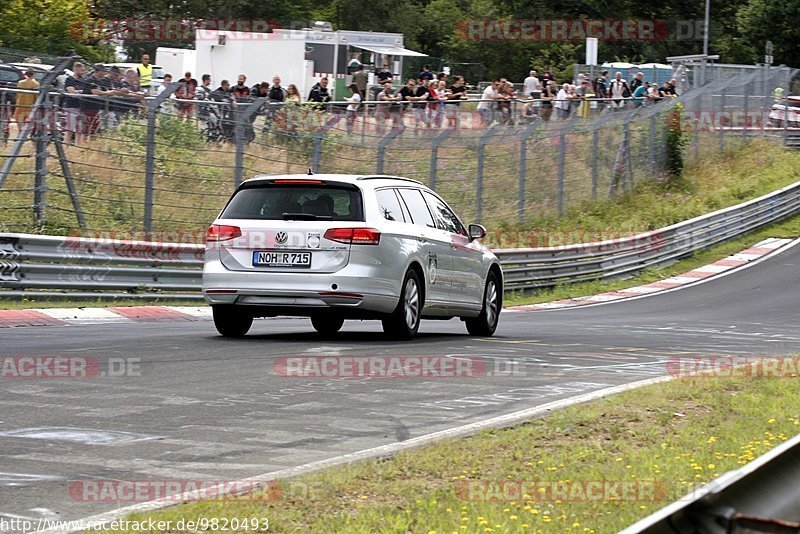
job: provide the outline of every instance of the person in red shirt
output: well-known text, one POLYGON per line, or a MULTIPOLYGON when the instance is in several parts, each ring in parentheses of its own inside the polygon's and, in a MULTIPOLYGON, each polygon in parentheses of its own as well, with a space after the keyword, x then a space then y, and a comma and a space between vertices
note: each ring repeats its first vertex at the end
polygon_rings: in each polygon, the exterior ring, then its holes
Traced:
MULTIPOLYGON (((182 100, 194 100, 196 97, 196 92, 198 85, 197 79, 192 78, 191 72, 186 72, 184 77, 179 82, 179 86, 175 94, 177 99, 182 100)), ((179 102, 177 106, 178 114, 179 116, 188 120, 193 116, 194 105, 187 102, 179 102)))

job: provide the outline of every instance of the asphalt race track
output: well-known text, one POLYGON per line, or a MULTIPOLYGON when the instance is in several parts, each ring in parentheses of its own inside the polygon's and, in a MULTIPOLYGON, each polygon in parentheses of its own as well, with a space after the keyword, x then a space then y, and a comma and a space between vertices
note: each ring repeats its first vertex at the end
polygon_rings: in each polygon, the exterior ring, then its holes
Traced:
POLYGON ((0 517, 77 519, 134 503, 86 502, 69 491, 78 480, 228 480, 260 474, 410 438, 596 390, 666 374, 670 362, 681 356, 738 355, 787 355, 800 353, 800 245, 748 268, 675 291, 634 300, 563 310, 504 313, 495 338, 471 338, 460 321, 425 321, 417 339, 408 343, 385 342, 377 322, 348 322, 337 340, 320 340, 308 320, 290 319, 257 320, 246 339, 230 341, 219 337, 209 321, 88 326, 8 328, 0 332, 0 356, 52 355, 97 357, 107 374, 81 380, 4 378, 0 384, 0 517), (473 357, 485 363, 485 374, 456 378, 296 378, 276 375, 273 365, 281 357, 328 355, 473 357), (122 376, 109 376, 111 358, 122 376))

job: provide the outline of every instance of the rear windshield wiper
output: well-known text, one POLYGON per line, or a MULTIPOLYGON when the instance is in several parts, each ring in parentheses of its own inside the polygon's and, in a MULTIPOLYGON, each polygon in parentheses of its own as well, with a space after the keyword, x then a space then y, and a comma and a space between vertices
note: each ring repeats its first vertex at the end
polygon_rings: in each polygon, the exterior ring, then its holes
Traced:
POLYGON ((304 213, 289 212, 287 213, 283 213, 282 216, 283 220, 333 220, 333 216, 326 216, 304 213))

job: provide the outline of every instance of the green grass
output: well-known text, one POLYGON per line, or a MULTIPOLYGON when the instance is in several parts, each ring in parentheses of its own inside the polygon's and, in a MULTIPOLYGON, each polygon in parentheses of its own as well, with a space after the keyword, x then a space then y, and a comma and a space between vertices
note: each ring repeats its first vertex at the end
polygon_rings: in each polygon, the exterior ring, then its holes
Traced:
POLYGON ((447 441, 381 459, 337 467, 289 481, 280 481, 248 498, 194 502, 151 513, 130 515, 127 519, 138 520, 150 517, 159 520, 268 517, 271 532, 426 533, 555 532, 615 532, 688 493, 692 489, 745 464, 800 431, 800 382, 778 378, 693 378, 657 384, 572 407, 510 429, 486 431, 469 438, 447 441), (575 488, 592 481, 642 483, 642 487, 654 489, 654 499, 585 499, 561 500, 547 493, 489 501, 484 491, 469 491, 470 483, 484 489, 502 481, 534 482, 539 481, 564 482, 575 488))
POLYGON ((698 162, 688 164, 679 180, 657 180, 640 183, 630 190, 612 198, 581 201, 560 216, 548 212, 526 219, 523 224, 501 224, 500 228, 490 229, 487 244, 497 248, 558 245, 585 242, 587 236, 614 238, 657 229, 761 196, 800 180, 800 151, 791 151, 767 141, 753 141, 722 153, 711 153, 698 162))

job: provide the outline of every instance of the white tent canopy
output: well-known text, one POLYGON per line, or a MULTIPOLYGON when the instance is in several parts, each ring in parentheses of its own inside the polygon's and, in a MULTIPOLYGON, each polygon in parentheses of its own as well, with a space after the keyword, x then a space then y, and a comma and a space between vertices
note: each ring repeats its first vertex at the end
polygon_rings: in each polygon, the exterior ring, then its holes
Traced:
POLYGON ((397 46, 373 44, 353 44, 352 46, 366 50, 371 52, 385 55, 400 56, 411 56, 424 57, 426 54, 421 53, 397 46))

